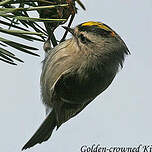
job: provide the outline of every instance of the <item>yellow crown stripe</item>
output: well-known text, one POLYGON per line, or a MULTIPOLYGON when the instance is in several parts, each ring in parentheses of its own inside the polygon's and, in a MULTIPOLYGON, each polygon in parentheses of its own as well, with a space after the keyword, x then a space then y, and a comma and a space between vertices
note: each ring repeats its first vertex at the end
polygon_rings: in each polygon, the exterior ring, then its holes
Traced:
POLYGON ((82 26, 98 26, 98 27, 107 31, 112 31, 112 30, 103 24, 104 23, 89 21, 91 22, 86 22, 81 25, 82 26))

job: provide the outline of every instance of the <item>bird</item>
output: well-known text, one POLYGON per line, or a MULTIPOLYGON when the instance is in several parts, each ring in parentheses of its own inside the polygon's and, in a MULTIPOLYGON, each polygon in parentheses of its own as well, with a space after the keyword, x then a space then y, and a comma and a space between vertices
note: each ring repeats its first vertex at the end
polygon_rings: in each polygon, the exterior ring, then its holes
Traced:
POLYGON ((82 23, 73 28, 62 26, 66 31, 70 32, 72 36, 68 39, 60 43, 56 47, 47 49, 45 58, 43 62, 42 71, 40 80, 42 101, 46 108, 46 112, 47 114, 45 119, 41 125, 35 133, 30 139, 23 147, 22 150, 29 148, 39 143, 39 144, 49 139, 54 129, 56 128, 58 129, 63 124, 78 114, 91 102, 106 89, 112 82, 119 70, 123 67, 123 63, 126 56, 130 54, 130 52, 127 47, 125 43, 117 33, 111 28, 107 25, 101 22, 91 21, 86 22, 82 23))

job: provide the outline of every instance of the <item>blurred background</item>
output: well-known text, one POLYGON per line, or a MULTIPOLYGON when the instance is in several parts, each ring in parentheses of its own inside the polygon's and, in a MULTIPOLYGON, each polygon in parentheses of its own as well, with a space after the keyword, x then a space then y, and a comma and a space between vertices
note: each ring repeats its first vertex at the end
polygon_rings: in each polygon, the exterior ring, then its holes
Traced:
MULTIPOLYGON (((151 90, 152 82, 151 80, 152 76, 152 47, 151 43, 152 29, 152 1, 150 0, 141 1, 137 0, 116 0, 112 1, 102 0, 99 1, 83 0, 87 10, 85 11, 80 8, 71 27, 86 21, 97 21, 104 22, 116 31, 123 38, 131 53, 131 55, 126 58, 123 70, 122 68, 109 88, 84 109, 81 113, 64 124, 56 131, 54 131, 50 139, 42 144, 26 150, 28 152, 36 152, 40 151, 47 152, 79 152, 83 145, 91 146, 94 144, 99 144, 104 147, 120 146, 123 147, 127 146, 132 147, 140 144, 145 145, 151 144, 152 138, 152 120, 151 122, 152 110, 151 90)), ((1 95, 0 110, 0 118, 1 122, 0 127, 0 149, 4 152, 16 152, 20 151, 22 147, 37 129, 45 117, 45 109, 41 102, 40 91, 40 85, 39 81, 41 72, 42 62, 44 58, 43 43, 39 42, 35 42, 34 46, 39 47, 38 53, 42 57, 36 57, 20 53, 17 50, 15 53, 26 62, 23 64, 21 63, 16 66, 9 65, 2 62, 0 62, 0 67, 1 71, 0 78, 0 91, 1 95)), ((61 28, 56 31, 58 39, 61 37, 60 33, 65 31, 61 28)))

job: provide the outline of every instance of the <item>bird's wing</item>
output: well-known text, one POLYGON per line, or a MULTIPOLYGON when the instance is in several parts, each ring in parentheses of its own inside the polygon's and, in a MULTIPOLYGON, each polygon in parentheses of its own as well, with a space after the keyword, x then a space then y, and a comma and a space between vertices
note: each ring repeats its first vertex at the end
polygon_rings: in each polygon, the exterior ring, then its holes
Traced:
MULTIPOLYGON (((65 122, 76 115, 84 109, 94 98, 90 98, 85 100, 86 101, 81 102, 77 101, 73 101, 72 98, 70 100, 64 99, 64 96, 62 96, 65 90, 64 85, 64 78, 65 80, 67 76, 70 79, 72 79, 71 73, 71 69, 69 69, 64 72, 64 74, 63 72, 57 81, 54 84, 52 88, 52 96, 53 108, 55 112, 56 122, 57 120, 57 126, 58 128, 65 122)), ((78 95, 81 96, 81 95, 82 94, 78 95)), ((69 79, 68 81, 70 81, 69 79)))
POLYGON ((64 123, 76 115, 84 109, 91 101, 88 101, 88 103, 80 104, 73 104, 67 103, 58 98, 54 93, 56 99, 54 105, 55 116, 56 118, 57 124, 57 128, 58 128, 64 123))

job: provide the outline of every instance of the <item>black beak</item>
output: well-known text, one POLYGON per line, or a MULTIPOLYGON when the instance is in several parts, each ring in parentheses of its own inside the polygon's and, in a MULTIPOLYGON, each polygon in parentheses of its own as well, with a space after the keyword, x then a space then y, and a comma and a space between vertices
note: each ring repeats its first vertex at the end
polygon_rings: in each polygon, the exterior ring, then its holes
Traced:
POLYGON ((65 30, 69 32, 74 36, 75 36, 74 29, 71 28, 66 26, 62 26, 65 30))

